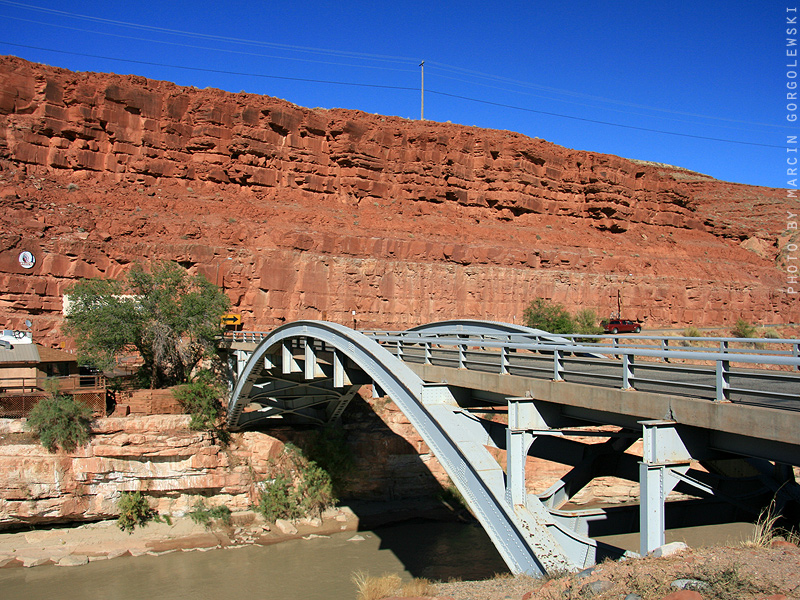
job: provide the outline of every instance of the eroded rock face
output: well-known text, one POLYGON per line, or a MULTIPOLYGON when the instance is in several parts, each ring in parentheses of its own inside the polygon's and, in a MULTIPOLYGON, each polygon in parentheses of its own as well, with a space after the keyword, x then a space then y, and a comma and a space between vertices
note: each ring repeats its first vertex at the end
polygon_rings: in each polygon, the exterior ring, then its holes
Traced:
MULTIPOLYGON (((209 433, 188 430, 188 415, 154 415, 99 419, 94 424, 91 442, 71 453, 50 453, 24 433, 21 420, 0 419, 0 529, 28 524, 41 524, 113 518, 118 514, 117 503, 123 491, 141 491, 159 512, 176 515, 190 511, 199 497, 214 497, 215 504, 224 504, 234 511, 251 509, 258 501, 262 485, 271 478, 270 462, 282 453, 285 441, 291 440, 303 448, 303 432, 291 431, 234 433, 228 446, 220 446, 209 433)), ((448 480, 441 466, 400 411, 395 408, 382 410, 383 421, 363 402, 360 410, 356 408, 347 415, 347 441, 354 454, 355 466, 347 484, 347 498, 378 501, 434 496, 448 480)))
POLYGON ((726 183, 682 169, 569 149, 511 132, 379 116, 344 110, 305 109, 271 97, 193 89, 131 76, 71 72, 6 57, 0 59, 0 295, 6 327, 16 327, 35 314, 37 331, 58 339, 64 290, 80 277, 117 277, 137 260, 174 259, 223 286, 249 329, 266 328, 297 318, 321 318, 353 325, 368 327, 401 328, 444 318, 467 317, 521 322, 524 307, 536 296, 551 298, 573 310, 591 307, 603 316, 618 309, 618 293, 626 315, 648 319, 648 326, 724 324, 743 317, 753 322, 794 322, 800 313, 786 289, 785 191, 726 183), (16 260, 23 249, 33 252, 38 262, 24 270, 16 260))

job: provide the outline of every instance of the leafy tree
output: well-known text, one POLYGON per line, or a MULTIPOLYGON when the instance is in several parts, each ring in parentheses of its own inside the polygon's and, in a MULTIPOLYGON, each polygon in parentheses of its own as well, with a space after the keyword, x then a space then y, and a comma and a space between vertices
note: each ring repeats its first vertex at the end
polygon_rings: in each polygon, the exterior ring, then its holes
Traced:
POLYGON ((523 318, 526 325, 533 328, 541 329, 550 333, 573 333, 575 330, 575 323, 571 316, 561 304, 553 302, 543 298, 535 298, 524 311, 523 318))
POLYGON ((92 412, 88 406, 75 400, 74 397, 53 392, 50 397, 41 399, 33 408, 29 414, 27 421, 27 426, 39 439, 42 444, 48 451, 53 452, 60 448, 67 452, 71 452, 88 441, 90 436, 90 427, 92 412))
POLYGON ((68 290, 71 303, 66 319, 66 331, 76 339, 80 357, 88 363, 103 369, 113 366, 121 354, 135 349, 143 359, 142 375, 153 388, 186 382, 194 367, 213 351, 215 336, 221 333, 220 317, 229 308, 229 300, 218 288, 199 275, 191 276, 175 262, 162 262, 154 265, 151 272, 136 264, 123 280, 82 280, 68 290))

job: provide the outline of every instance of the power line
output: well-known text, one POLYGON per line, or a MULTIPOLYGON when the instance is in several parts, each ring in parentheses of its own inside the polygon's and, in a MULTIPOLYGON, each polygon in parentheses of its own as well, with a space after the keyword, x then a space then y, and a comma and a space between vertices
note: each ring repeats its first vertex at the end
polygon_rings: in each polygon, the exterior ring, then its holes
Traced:
POLYGON ((7 18, 24 22, 91 34, 150 43, 155 43, 179 47, 248 56, 253 56, 261 58, 272 58, 293 61, 340 66, 407 72, 414 72, 410 69, 402 69, 384 66, 361 64, 357 65, 353 64, 286 56, 278 56, 259 53, 197 45, 170 41, 151 39, 114 33, 97 31, 60 24, 56 24, 19 17, 5 17, 7 18))
MULTIPOLYGON (((539 94, 525 91, 515 90, 486 83, 476 82, 437 73, 437 77, 492 89, 563 103, 589 108, 597 108, 596 105, 539 94)), ((637 107, 642 109, 663 112, 671 114, 691 116, 699 118, 714 119, 725 122, 753 125, 790 130, 795 129, 790 126, 743 121, 663 109, 630 103, 607 100, 607 102, 624 106, 637 107)), ((601 109, 627 115, 665 119, 676 122, 698 125, 697 121, 667 116, 653 115, 608 106, 601 109)), ((753 129, 721 124, 716 124, 712 126, 728 129, 753 133, 767 133, 753 129)), ((582 96, 603 100, 602 98, 580 94, 569 94, 578 97, 582 96)), ((541 86, 530 86, 537 89, 541 86)), ((544 91, 549 88, 541 87, 544 91)))
POLYGON ((2 41, 1 44, 31 49, 98 59, 146 65, 220 74, 253 77, 315 83, 331 84, 349 86, 410 91, 416 91, 418 88, 395 86, 326 80, 293 77, 241 72, 177 65, 130 59, 125 59, 92 54, 46 48, 28 45, 18 44, 2 41))
POLYGON ((613 104, 686 116, 717 120, 748 125, 755 125, 769 127, 786 128, 790 127, 768 123, 754 122, 688 112, 661 108, 602 97, 548 86, 544 86, 510 78, 485 73, 432 61, 428 61, 436 68, 465 74, 508 84, 554 93, 604 102, 613 104))
POLYGON ((0 0, 1 4, 50 14, 62 17, 68 17, 117 26, 133 28, 156 32, 194 37, 212 40, 267 47, 282 48, 297 51, 333 55, 366 58, 374 60, 413 62, 411 58, 346 51, 342 51, 300 46, 296 46, 263 41, 201 33, 134 23, 54 9, 46 8, 10 0, 0 0))
MULTIPOLYGON (((4 42, 0 43, 12 46, 84 57, 146 65, 220 74, 326 84, 417 92, 418 88, 402 86, 396 86, 291 77, 241 72, 176 65, 131 59, 125 59, 61 50, 4 42)), ((435 90, 427 89, 428 93, 483 104, 527 112, 616 127, 682 137, 753 146, 775 148, 785 148, 783 146, 682 133, 598 120, 529 108, 485 100, 435 90)))
MULTIPOLYGON (((58 16, 84 20, 101 24, 144 30, 169 35, 177 35, 217 41, 311 53, 357 59, 407 63, 410 67, 416 64, 415 59, 404 57, 336 50, 283 44, 226 36, 215 35, 104 18, 62 10, 42 7, 12 0, 0 0, 0 4, 58 16)), ((666 113, 740 124, 760 126, 781 129, 794 129, 790 126, 740 120, 662 108, 617 100, 532 83, 428 60, 435 68, 510 85, 623 106, 666 113)), ((41 23, 48 26, 65 28, 97 34, 179 46, 221 52, 234 53, 308 62, 365 68, 396 70, 404 70, 366 65, 343 65, 336 63, 289 57, 276 57, 232 50, 211 48, 158 40, 149 40, 105 32, 78 29, 59 24, 41 23)), ((516 90, 509 90, 473 81, 465 82, 474 85, 481 85, 514 93, 526 93, 516 90)), ((593 106, 561 99, 547 98, 551 100, 595 108, 593 106)), ((634 115, 638 113, 605 107, 604 109, 634 115)), ((22 20, 26 20, 18 17, 8 17, 22 20)), ((680 119, 675 121, 691 123, 680 119)), ((456 81, 463 81, 452 77, 456 81)))
POLYGON ((786 148, 784 146, 718 138, 681 133, 622 124, 550 112, 483 100, 427 89, 429 93, 495 106, 528 112, 598 124, 663 134, 700 139, 746 145, 775 148, 786 148))

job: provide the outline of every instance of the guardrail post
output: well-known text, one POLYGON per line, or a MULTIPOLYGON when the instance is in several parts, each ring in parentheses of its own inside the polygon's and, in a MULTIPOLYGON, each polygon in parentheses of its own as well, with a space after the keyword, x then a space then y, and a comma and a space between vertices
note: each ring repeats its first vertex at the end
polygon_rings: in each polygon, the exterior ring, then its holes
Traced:
POLYGON ((719 402, 728 401, 730 400, 730 363, 726 360, 718 360, 716 363, 716 395, 715 400, 719 402))
POLYGON ((564 363, 564 356, 562 350, 554 350, 553 353, 554 362, 553 379, 556 381, 564 381, 562 374, 565 370, 564 363))
POLYGON ((622 377, 623 381, 622 390, 629 390, 634 388, 633 384, 634 378, 634 355, 624 354, 622 356, 622 363, 623 373, 622 377))
POLYGON ((467 346, 464 344, 458 344, 458 364, 459 362, 458 369, 466 369, 466 352, 467 346))
POLYGON ((722 340, 719 345, 720 351, 720 353, 727 353, 729 348, 729 344, 728 340, 722 340))
POLYGON ((508 374, 509 359, 508 358, 508 349, 506 346, 502 346, 500 356, 500 374, 508 374))
MULTIPOLYGON (((669 351, 669 342, 668 338, 664 337, 663 339, 662 337, 661 343, 662 351, 667 352, 669 351)), ((669 363, 670 359, 666 356, 662 357, 665 363, 669 363)))
POLYGON ((396 343, 396 356, 401 360, 403 360, 403 344, 402 340, 397 340, 396 343))
MULTIPOLYGON (((794 343, 792 346, 792 353, 794 357, 796 357, 800 356, 800 343, 794 343)), ((800 365, 795 365, 793 370, 800 370, 800 365)))
POLYGON ((432 364, 432 358, 431 343, 426 341, 424 344, 424 364, 428 365, 432 364))

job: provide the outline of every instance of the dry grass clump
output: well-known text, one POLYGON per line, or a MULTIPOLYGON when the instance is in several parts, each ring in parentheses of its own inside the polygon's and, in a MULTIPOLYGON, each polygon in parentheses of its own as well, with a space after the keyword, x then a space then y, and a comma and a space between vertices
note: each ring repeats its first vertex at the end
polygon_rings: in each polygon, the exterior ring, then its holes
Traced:
POLYGON ((760 514, 755 524, 755 529, 751 538, 743 542, 743 545, 754 547, 768 547, 776 535, 776 524, 780 516, 776 513, 774 502, 764 509, 760 514))
POLYGON ((387 573, 375 578, 361 571, 353 573, 352 579, 357 588, 357 600, 380 600, 391 596, 398 597, 409 597, 432 596, 436 591, 435 584, 424 578, 416 578, 403 584, 399 575, 392 573, 387 573))
POLYGON ((778 539, 787 541, 796 545, 800 545, 800 533, 796 530, 788 530, 776 525, 781 516, 776 512, 774 500, 770 505, 761 512, 755 524, 755 529, 751 538, 743 542, 743 546, 754 547, 760 547, 764 548, 769 547, 774 540, 778 539))
POLYGON ((431 596, 436 594, 436 586, 426 578, 416 578, 402 585, 401 597, 408 597, 431 596))
POLYGON ((357 588, 357 600, 379 600, 391 596, 400 587, 401 581, 400 577, 396 574, 385 574, 379 577, 373 577, 361 571, 357 571, 352 576, 352 580, 355 584, 357 588))

